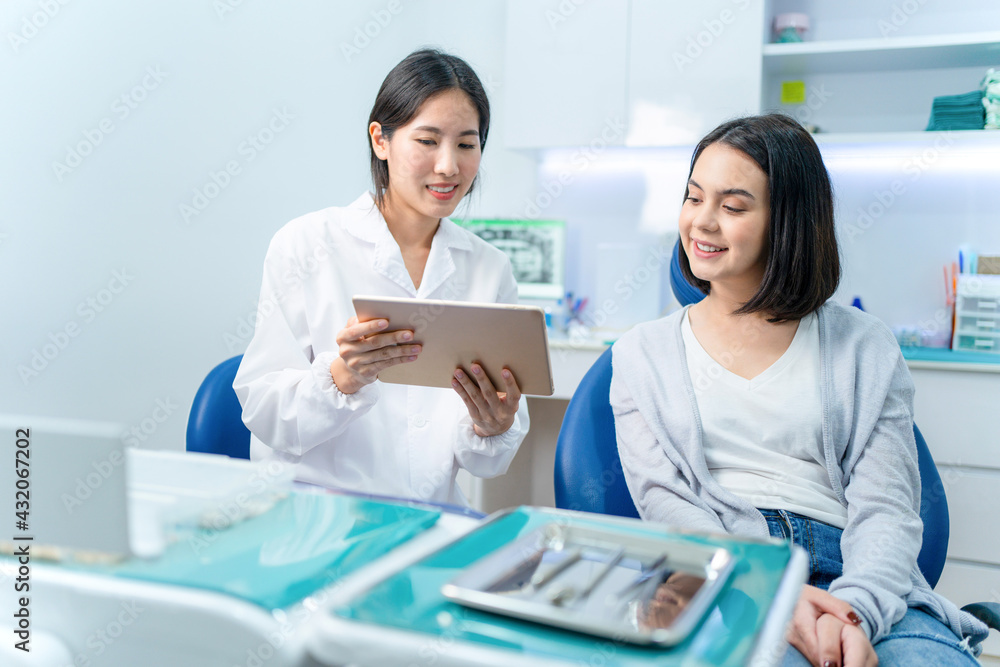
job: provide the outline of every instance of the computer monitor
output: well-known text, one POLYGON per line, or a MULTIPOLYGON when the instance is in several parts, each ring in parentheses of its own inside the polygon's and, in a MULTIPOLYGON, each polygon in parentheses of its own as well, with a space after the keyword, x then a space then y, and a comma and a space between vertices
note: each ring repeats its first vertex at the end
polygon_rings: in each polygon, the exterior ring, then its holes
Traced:
POLYGON ((0 467, 0 507, 10 520, 6 529, 0 532, 0 550, 15 554, 27 544, 34 555, 60 558, 69 556, 124 557, 130 553, 128 516, 127 459, 122 439, 125 427, 114 423, 26 416, 0 415, 0 453, 4 462, 0 467))
POLYGON ((565 296, 565 255, 566 251, 565 220, 510 219, 473 219, 457 223, 498 248, 509 257, 518 286, 518 296, 523 299, 559 299, 565 296))

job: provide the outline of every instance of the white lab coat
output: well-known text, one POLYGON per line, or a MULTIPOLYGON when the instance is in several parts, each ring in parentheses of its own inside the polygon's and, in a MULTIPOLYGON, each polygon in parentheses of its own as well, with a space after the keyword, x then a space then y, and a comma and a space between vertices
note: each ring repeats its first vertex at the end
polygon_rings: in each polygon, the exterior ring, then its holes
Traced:
POLYGON ((465 405, 453 390, 388 384, 377 381, 348 396, 335 387, 328 367, 337 355, 336 335, 354 313, 351 296, 359 294, 487 302, 516 303, 517 291, 509 261, 501 251, 443 218, 433 240, 420 288, 415 290, 397 244, 367 191, 348 207, 332 207, 294 219, 276 233, 267 252, 255 331, 233 384, 243 408, 243 420, 252 432, 251 455, 252 460, 275 459, 295 465, 297 479, 326 486, 464 505, 466 501, 454 480, 459 467, 486 478, 504 474, 530 426, 524 397, 509 431, 486 439, 476 435, 465 405))

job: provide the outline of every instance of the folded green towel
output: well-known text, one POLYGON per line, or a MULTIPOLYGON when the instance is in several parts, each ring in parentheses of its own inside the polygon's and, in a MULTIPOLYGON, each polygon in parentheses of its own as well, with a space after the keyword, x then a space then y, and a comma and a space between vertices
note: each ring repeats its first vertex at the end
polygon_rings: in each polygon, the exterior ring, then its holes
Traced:
POLYGON ((933 131, 983 129, 986 121, 983 103, 983 95, 981 91, 977 90, 962 94, 934 97, 932 104, 932 109, 929 122, 926 131, 933 131))

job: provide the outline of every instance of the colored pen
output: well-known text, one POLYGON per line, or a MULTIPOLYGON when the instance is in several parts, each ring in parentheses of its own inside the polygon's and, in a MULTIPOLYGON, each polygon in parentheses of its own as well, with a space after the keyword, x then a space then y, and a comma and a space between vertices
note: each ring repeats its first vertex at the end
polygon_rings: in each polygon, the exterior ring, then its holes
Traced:
POLYGON ((956 263, 952 263, 952 295, 951 304, 954 305, 957 300, 957 284, 958 268, 956 263))

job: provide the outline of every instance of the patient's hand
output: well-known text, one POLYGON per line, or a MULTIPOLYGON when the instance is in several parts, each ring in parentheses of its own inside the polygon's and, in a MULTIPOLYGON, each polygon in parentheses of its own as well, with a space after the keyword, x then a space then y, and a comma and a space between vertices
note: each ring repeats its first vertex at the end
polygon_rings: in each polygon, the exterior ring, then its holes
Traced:
POLYGON ((847 667, 876 667, 878 659, 865 633, 858 627, 860 619, 849 604, 818 588, 806 585, 803 589, 795 609, 792 621, 787 633, 787 641, 816 667, 831 665, 847 667))

